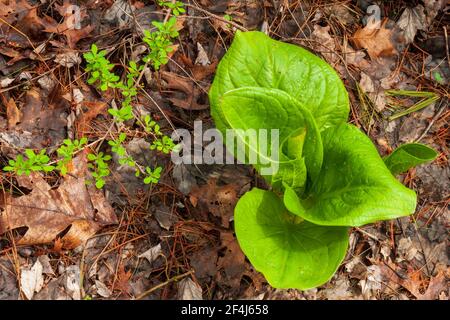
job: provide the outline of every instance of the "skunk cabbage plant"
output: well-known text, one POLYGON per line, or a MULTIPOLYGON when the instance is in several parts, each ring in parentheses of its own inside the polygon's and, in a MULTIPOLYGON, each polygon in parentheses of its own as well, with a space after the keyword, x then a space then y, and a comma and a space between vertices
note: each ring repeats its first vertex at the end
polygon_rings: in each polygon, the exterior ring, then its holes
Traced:
MULTIPOLYGON (((307 289, 322 285, 332 277, 345 256, 348 244, 348 228, 409 215, 416 210, 416 194, 398 181, 394 175, 405 171, 414 166, 434 159, 437 155, 434 150, 420 144, 403 145, 383 160, 369 138, 355 126, 347 123, 349 112, 348 94, 341 80, 332 67, 315 55, 300 47, 274 40, 259 32, 237 32, 231 46, 219 64, 214 81, 209 93, 212 114, 217 128, 225 135, 228 128, 234 131, 245 147, 243 153, 260 152, 260 142, 249 139, 238 133, 250 129, 278 130, 278 149, 266 156, 264 164, 257 162, 254 167, 272 187, 270 191, 254 188, 242 196, 236 206, 234 214, 236 236, 243 251, 255 268, 262 273, 273 287, 307 289), (268 173, 263 170, 265 166, 275 164, 278 170, 268 173)), ((233 151, 237 151, 233 145, 226 147, 233 151)))

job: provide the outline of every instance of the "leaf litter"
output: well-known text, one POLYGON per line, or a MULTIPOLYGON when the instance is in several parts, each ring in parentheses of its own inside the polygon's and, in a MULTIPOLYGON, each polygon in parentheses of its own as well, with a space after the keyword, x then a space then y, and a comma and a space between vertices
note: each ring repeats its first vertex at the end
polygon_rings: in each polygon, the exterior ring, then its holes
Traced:
MULTIPOLYGON (((169 169, 160 186, 149 189, 114 160, 114 172, 103 193, 84 183, 90 178, 85 169, 84 153, 73 159, 74 172, 64 177, 49 176, 11 179, 2 174, 2 184, 17 191, 12 196, 5 192, 1 196, 0 299, 98 299, 135 298, 154 288, 161 287, 143 297, 150 299, 192 298, 199 299, 257 298, 270 299, 449 299, 444 286, 449 275, 446 253, 448 214, 448 113, 441 101, 393 121, 385 120, 397 111, 386 97, 386 90, 431 91, 445 97, 444 83, 448 82, 448 42, 443 32, 445 0, 427 0, 414 7, 403 1, 381 4, 381 20, 367 24, 363 18, 367 8, 357 0, 325 6, 317 2, 247 1, 237 4, 231 1, 199 1, 200 7, 190 6, 180 28, 180 41, 168 64, 158 74, 147 70, 145 74, 149 95, 159 106, 139 94, 139 109, 162 121, 164 130, 169 126, 160 110, 178 127, 191 129, 193 119, 210 120, 207 92, 218 62, 228 47, 237 25, 249 29, 262 29, 273 37, 304 46, 326 59, 344 78, 352 103, 352 122, 366 130, 386 155, 402 141, 419 139, 441 151, 440 159, 428 167, 419 167, 402 177, 405 183, 419 190, 422 200, 412 222, 408 218, 353 230, 348 256, 336 276, 325 286, 304 292, 272 289, 246 260, 233 234, 233 207, 243 192, 262 182, 249 170, 237 167, 175 165, 169 169), (13 242, 23 246, 16 258, 9 253, 13 242), (230 17, 232 23, 214 18, 211 14, 230 17), (169 280, 191 271, 181 281, 174 283, 169 280), (189 16, 205 16, 194 20, 189 16)), ((112 101, 120 101, 110 92, 100 93, 84 82, 82 55, 94 41, 107 50, 118 71, 129 53, 137 61, 144 53, 139 48, 140 28, 161 17, 158 7, 137 1, 125 6, 123 1, 105 2, 99 7, 92 2, 62 1, 37 6, 26 0, 2 1, 0 8, 0 99, 0 145, 3 162, 25 148, 55 148, 68 136, 72 138, 87 136, 93 141, 115 132, 110 126, 107 110, 112 101), (67 10, 75 2, 81 6, 81 23, 78 29, 68 29, 71 20, 67 10)), ((146 137, 134 136, 134 129, 127 124, 128 134, 134 137, 124 145, 129 152, 150 164, 169 161, 149 152, 146 137)), ((405 109, 414 104, 414 99, 403 98, 396 101, 405 109)))
POLYGON ((117 224, 117 218, 112 208, 105 200, 101 192, 86 184, 87 165, 85 155, 82 154, 73 160, 74 169, 73 174, 77 174, 76 178, 68 174, 57 189, 52 190, 51 186, 36 172, 29 177, 20 177, 19 184, 30 186, 32 190, 28 195, 7 198, 0 217, 0 233, 20 227, 26 227, 27 231, 17 243, 24 245, 50 243, 66 230, 65 234, 60 237, 64 248, 74 248, 88 240, 93 235, 103 226, 117 224))

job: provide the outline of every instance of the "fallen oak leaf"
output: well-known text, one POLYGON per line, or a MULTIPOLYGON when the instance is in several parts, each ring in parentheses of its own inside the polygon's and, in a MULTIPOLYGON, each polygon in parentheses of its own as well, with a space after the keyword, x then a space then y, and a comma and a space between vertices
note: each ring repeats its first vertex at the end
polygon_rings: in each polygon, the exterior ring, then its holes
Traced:
POLYGON ((178 55, 178 62, 184 65, 188 69, 192 72, 192 74, 193 78, 197 81, 201 81, 207 77, 215 73, 218 64, 218 60, 214 59, 211 63, 205 66, 196 64, 193 63, 191 59, 187 56, 183 54, 179 54, 181 55, 178 55))
POLYGON ((199 202, 210 212, 215 216, 221 218, 221 222, 224 227, 228 229, 233 214, 233 210, 238 200, 238 194, 241 186, 232 183, 221 186, 217 185, 217 181, 214 177, 208 180, 207 184, 201 186, 197 186, 190 192, 190 201, 195 208, 199 202))
POLYGON ((405 280, 401 281, 401 285, 417 298, 419 300, 433 300, 438 299, 439 295, 442 291, 447 289, 447 282, 445 274, 441 269, 437 274, 437 275, 431 278, 427 287, 427 288, 423 294, 419 290, 420 286, 420 282, 412 276, 411 276, 405 280))
POLYGON ((218 63, 217 60, 206 66, 199 65, 195 65, 191 68, 192 74, 195 80, 200 81, 201 81, 207 77, 215 73, 217 66, 218 63))
POLYGON ((388 283, 394 283, 400 285, 411 293, 417 300, 433 300, 438 299, 440 293, 447 288, 447 283, 445 270, 439 270, 436 275, 431 278, 424 293, 421 293, 420 289, 423 284, 423 282, 420 271, 410 270, 407 276, 400 277, 399 268, 393 262, 387 262, 389 263, 379 264, 384 280, 388 283))
POLYGON ((6 103, 7 110, 8 128, 11 129, 15 127, 17 123, 19 123, 22 116, 22 112, 18 109, 16 104, 13 98, 9 98, 7 105, 6 103))
POLYGON ((84 100, 83 105, 89 108, 88 111, 87 111, 83 113, 79 116, 79 120, 77 120, 77 131, 79 132, 80 136, 84 136, 89 126, 90 122, 100 114, 102 114, 106 109, 107 104, 106 102, 98 101, 85 101, 84 100))
POLYGON ((203 300, 202 297, 202 290, 201 286, 196 283, 188 277, 182 280, 178 283, 178 296, 177 294, 178 299, 183 300, 203 300))
POLYGON ((164 88, 175 90, 183 93, 184 98, 168 98, 175 106, 188 110, 204 110, 210 107, 208 104, 201 104, 196 101, 201 94, 201 90, 196 84, 189 80, 170 72, 161 72, 161 77, 168 83, 164 88))
POLYGON ((337 49, 335 39, 331 37, 330 32, 330 26, 323 27, 319 25, 314 25, 314 30, 311 35, 315 41, 313 47, 315 51, 320 53, 328 63, 334 66, 338 65, 340 61, 337 53, 337 49))
POLYGON ((396 24, 404 31, 404 35, 406 43, 408 44, 413 42, 415 37, 418 30, 426 30, 427 28, 426 18, 424 10, 426 9, 421 5, 419 5, 414 8, 405 8, 402 14, 396 24))
POLYGON ((42 41, 46 39, 46 35, 42 33, 42 32, 48 24, 55 23, 52 18, 45 16, 42 18, 38 16, 37 7, 31 7, 24 10, 19 9, 20 13, 15 14, 11 14, 7 17, 0 19, 0 40, 13 47, 24 48, 35 47, 39 41, 42 41))
POLYGON ((21 289, 24 294, 29 301, 33 298, 35 292, 39 292, 42 288, 44 284, 43 271, 43 267, 39 259, 38 258, 31 268, 21 267, 20 281, 21 289))
POLYGON ((242 277, 248 268, 248 266, 245 262, 245 256, 240 248, 239 244, 235 238, 232 233, 226 232, 221 232, 220 236, 222 245, 225 250, 223 257, 219 257, 217 264, 218 270, 222 270, 224 272, 218 272, 217 277, 218 283, 231 287, 231 290, 239 290, 242 277))
POLYGON ((55 22, 51 23, 49 22, 44 30, 44 32, 60 34, 66 37, 67 41, 67 44, 70 49, 74 49, 78 41, 89 36, 95 28, 94 26, 88 25, 82 28, 77 25, 84 18, 88 16, 84 7, 76 13, 74 11, 74 5, 69 2, 70 1, 65 0, 62 6, 56 5, 56 8, 59 14, 64 17, 63 23, 59 24, 55 22))
POLYGON ((24 236, 17 242, 21 245, 29 245, 49 243, 56 239, 62 232, 67 231, 61 238, 64 248, 70 249, 84 243, 104 226, 118 223, 113 209, 108 203, 101 192, 94 187, 86 184, 87 164, 85 151, 74 159, 74 175, 66 175, 60 186, 54 190, 38 173, 34 173, 30 178, 33 184, 33 190, 27 195, 19 197, 7 197, 4 209, 0 216, 0 234, 23 226, 28 228, 24 236))
POLYGON ((52 33, 61 34, 65 36, 67 40, 68 47, 71 49, 75 48, 77 42, 84 38, 88 37, 92 32, 95 29, 94 26, 88 25, 81 29, 72 29, 68 26, 64 24, 53 26, 49 26, 45 29, 43 31, 48 33, 52 33))
POLYGON ((65 115, 69 106, 64 99, 60 99, 60 95, 56 86, 51 95, 47 95, 43 90, 33 88, 27 91, 24 104, 21 108, 22 115, 20 119, 20 123, 16 123, 14 130, 9 130, 7 133, 15 134, 21 138, 25 132, 32 133, 31 142, 24 147, 31 148, 41 148, 50 144, 56 145, 62 141, 64 137, 64 133, 67 122, 65 115))
POLYGON ((23 18, 32 7, 28 2, 27 0, 0 0, 0 16, 3 17, 7 17, 11 15, 12 18, 19 19, 23 18))
POLYGON ((79 56, 77 51, 73 51, 71 50, 63 53, 57 54, 54 60, 57 63, 65 67, 70 68, 81 63, 82 61, 81 57, 79 56))
POLYGON ((27 49, 24 50, 20 52, 10 47, 0 47, 0 54, 1 54, 10 58, 11 58, 6 64, 7 66, 11 66, 15 64, 17 62, 24 59, 30 58, 30 56, 31 50, 27 49))
POLYGON ((22 114, 20 110, 18 109, 16 104, 13 98, 10 98, 9 100, 4 97, 4 95, 0 94, 1 99, 3 104, 6 106, 6 110, 8 125, 8 129, 11 129, 15 127, 18 122, 19 124, 21 117, 22 119, 22 114))
POLYGON ((132 274, 131 270, 126 271, 124 265, 120 263, 117 274, 117 279, 115 283, 114 290, 118 291, 122 294, 127 295, 130 293, 131 289, 130 281, 132 276, 132 274))
POLYGON ((377 21, 374 23, 368 23, 364 28, 357 30, 351 39, 356 47, 359 49, 366 49, 371 59, 374 60, 378 59, 380 57, 386 57, 396 55, 397 51, 394 46, 391 39, 392 37, 392 30, 386 28, 386 25, 389 19, 385 19, 382 21, 377 21))

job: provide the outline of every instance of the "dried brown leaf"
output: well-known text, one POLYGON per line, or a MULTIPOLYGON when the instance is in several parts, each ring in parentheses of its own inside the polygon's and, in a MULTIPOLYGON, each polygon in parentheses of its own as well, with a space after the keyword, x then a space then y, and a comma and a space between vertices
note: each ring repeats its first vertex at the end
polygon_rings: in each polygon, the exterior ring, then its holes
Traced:
POLYGON ((44 32, 61 34, 66 37, 69 48, 74 49, 77 42, 91 35, 92 31, 95 29, 93 26, 89 25, 81 29, 73 29, 67 26, 63 23, 62 25, 49 26, 45 28, 44 32))
POLYGON ((46 97, 41 90, 34 88, 26 92, 25 102, 21 109, 22 115, 20 123, 16 124, 15 129, 12 133, 16 133, 21 138, 25 132, 32 133, 32 143, 25 146, 30 148, 41 148, 49 144, 57 144, 64 138, 67 121, 64 115, 69 105, 64 99, 60 99, 60 94, 54 89, 50 95, 54 96, 52 104, 50 96, 46 97))
POLYGON ((416 34, 418 30, 426 30, 427 26, 425 13, 423 5, 419 5, 413 8, 405 8, 402 14, 396 24, 404 31, 404 36, 407 44, 412 43, 416 34))
POLYGON ((74 175, 66 175, 62 183, 57 189, 53 189, 37 172, 30 176, 34 187, 30 194, 19 197, 9 197, 0 216, 0 234, 12 229, 23 227, 29 228, 25 234, 17 243, 23 245, 49 243, 56 239, 58 235, 69 228, 67 232, 61 238, 64 248, 73 248, 85 242, 103 226, 117 223, 117 218, 112 208, 107 202, 102 193, 94 187, 86 185, 85 177, 87 170, 86 156, 84 152, 73 160, 75 169, 74 175))
POLYGON ((225 228, 229 227, 230 220, 233 215, 233 211, 238 199, 237 196, 240 188, 238 184, 227 184, 223 186, 217 185, 217 181, 214 177, 208 180, 207 185, 197 186, 190 192, 190 201, 196 207, 199 201, 210 212, 214 215, 221 218, 222 224, 225 228))
POLYGON ((14 99, 13 98, 7 99, 2 95, 0 96, 1 100, 6 107, 6 111, 8 124, 8 129, 13 129, 16 125, 16 124, 20 122, 22 115, 21 111, 18 109, 14 99))
POLYGON ((98 116, 98 115, 103 113, 106 109, 107 104, 105 102, 99 101, 85 101, 84 100, 83 105, 89 108, 87 112, 81 114, 81 115, 77 123, 77 128, 80 135, 81 136, 83 136, 88 129, 91 121, 98 116))
POLYGON ((387 18, 381 22, 370 23, 365 27, 356 31, 352 38, 353 42, 358 49, 366 49, 368 53, 372 60, 376 60, 380 57, 384 57, 396 55, 397 51, 394 46, 391 39, 392 35, 392 30, 385 28, 388 21, 387 18))
MULTIPOLYGON (((436 276, 431 278, 427 288, 423 294, 419 290, 423 282, 411 275, 408 279, 401 281, 401 285, 405 288, 419 300, 433 300, 438 299, 439 295, 443 290, 447 289, 447 281, 444 273, 441 269, 436 276)), ((414 272, 413 275, 419 274, 418 272, 414 272)))
POLYGON ((401 271, 396 265, 392 263, 380 264, 378 266, 382 271, 383 277, 388 284, 389 282, 392 287, 398 284, 409 291, 411 294, 419 300, 431 300, 438 299, 440 293, 448 288, 448 281, 446 277, 445 270, 439 270, 435 276, 431 278, 425 290, 424 287, 425 282, 419 269, 418 271, 411 270, 406 277, 400 277, 399 275, 401 271), (422 287, 424 289, 424 293, 420 292, 422 287))
POLYGON ((223 275, 219 273, 218 281, 228 285, 233 288, 239 288, 241 279, 244 274, 246 270, 245 257, 237 241, 232 233, 222 232, 221 235, 221 241, 222 245, 225 249, 224 256, 218 259, 218 270, 222 269, 225 273, 223 275))
POLYGON ((80 16, 75 18, 73 11, 72 4, 68 1, 65 0, 62 6, 56 6, 59 13, 64 17, 64 21, 60 24, 59 24, 54 21, 48 21, 45 27, 44 32, 60 34, 65 36, 67 40, 67 43, 70 49, 74 49, 78 41, 85 38, 90 36, 95 27, 91 25, 88 25, 82 28, 77 29, 75 25, 75 19, 81 20, 88 15, 87 14, 84 6, 80 11, 80 16))
POLYGON ((186 97, 182 98, 168 98, 174 105, 182 108, 188 110, 204 110, 210 107, 208 104, 201 104, 197 102, 198 97, 201 95, 201 91, 197 84, 190 80, 179 76, 173 73, 167 72, 161 72, 162 77, 167 83, 166 88, 178 91, 182 93, 186 97))
POLYGON ((314 25, 314 30, 311 36, 315 41, 313 45, 313 49, 318 52, 322 54, 322 55, 328 63, 334 65, 340 61, 340 60, 336 52, 337 50, 335 41, 329 33, 330 29, 330 26, 323 27, 319 25, 314 25))

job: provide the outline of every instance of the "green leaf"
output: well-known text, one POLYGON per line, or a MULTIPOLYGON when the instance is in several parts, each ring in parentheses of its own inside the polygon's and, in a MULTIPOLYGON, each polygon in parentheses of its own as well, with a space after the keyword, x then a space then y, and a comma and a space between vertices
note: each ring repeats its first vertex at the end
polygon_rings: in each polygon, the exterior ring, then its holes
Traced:
POLYGON ((88 52, 88 53, 83 54, 83 57, 86 59, 84 60, 90 61, 94 59, 94 57, 92 53, 88 52))
POLYGON ((407 188, 394 177, 384 163, 370 139, 355 126, 348 124, 344 124, 325 130, 322 136, 324 151, 324 159, 321 172, 317 180, 307 192, 307 196, 302 199, 293 195, 288 191, 284 199, 287 206, 292 212, 315 224, 333 226, 360 226, 380 220, 386 220, 409 215, 414 212, 416 204, 416 195, 414 191, 407 188), (299 203, 290 203, 297 200, 299 203))
POLYGON ((383 160, 393 175, 396 175, 405 172, 411 168, 416 166, 427 162, 432 161, 438 156, 438 153, 433 149, 425 145, 417 143, 412 143, 408 144, 404 144, 395 150, 388 156, 383 160))
POLYGON ((146 184, 150 184, 152 182, 152 178, 150 177, 145 177, 143 181, 145 185, 146 184))
POLYGON ((295 288, 304 290, 321 285, 330 279, 344 258, 348 244, 347 227, 323 227, 304 221, 288 213, 282 202, 274 193, 255 188, 240 198, 235 210, 235 229, 238 241, 243 251, 249 259, 255 269, 263 273, 270 285, 276 288, 295 288))
POLYGON ((120 133, 119 137, 119 141, 121 142, 125 141, 125 140, 127 136, 125 133, 120 133))
POLYGON ((79 143, 80 147, 83 145, 85 145, 88 141, 89 140, 85 137, 83 137, 81 138, 79 143))
MULTIPOLYGON (((245 87, 232 90, 223 95, 220 100, 223 117, 228 128, 246 130, 251 129, 257 132, 261 129, 267 129, 267 141, 266 152, 262 152, 260 141, 247 141, 245 132, 235 131, 238 138, 248 146, 247 158, 251 150, 257 154, 259 160, 255 167, 259 172, 263 167, 278 166, 280 171, 271 180, 292 180, 290 184, 299 178, 305 180, 306 176, 305 165, 312 182, 316 179, 321 168, 323 153, 320 133, 311 114, 300 102, 281 90, 253 87, 245 87), (271 153, 272 147, 271 130, 278 130, 279 135, 278 139, 279 147, 274 151, 278 152, 278 159, 271 153), (282 146, 287 141, 287 150, 283 153, 282 146), (287 177, 291 173, 298 178, 287 177), (290 143, 295 140, 295 144, 290 143)), ((296 187, 301 187, 301 183, 296 183, 296 187)))
POLYGON ((95 186, 99 189, 103 188, 104 184, 105 186, 105 181, 102 179, 98 179, 95 184, 95 186))
POLYGON ((97 44, 92 44, 91 47, 91 51, 93 54, 97 54, 98 50, 97 46, 95 45, 97 44))
POLYGON ((36 156, 36 155, 33 150, 29 149, 26 149, 25 152, 26 155, 30 160, 35 158, 36 156))
POLYGON ((54 170, 55 168, 56 167, 49 165, 45 165, 47 166, 43 166, 44 173, 45 172, 50 172, 54 170))
POLYGON ((243 32, 237 31, 234 41, 219 65, 209 95, 211 106, 211 112, 218 129, 222 130, 227 127, 223 114, 224 107, 220 103, 221 97, 227 92, 236 88, 249 87, 259 87, 273 89, 278 89, 284 91, 302 103, 308 108, 314 117, 320 132, 326 128, 346 121, 349 113, 349 106, 348 95, 342 82, 333 68, 324 61, 310 52, 298 46, 277 41, 260 32, 243 32))

